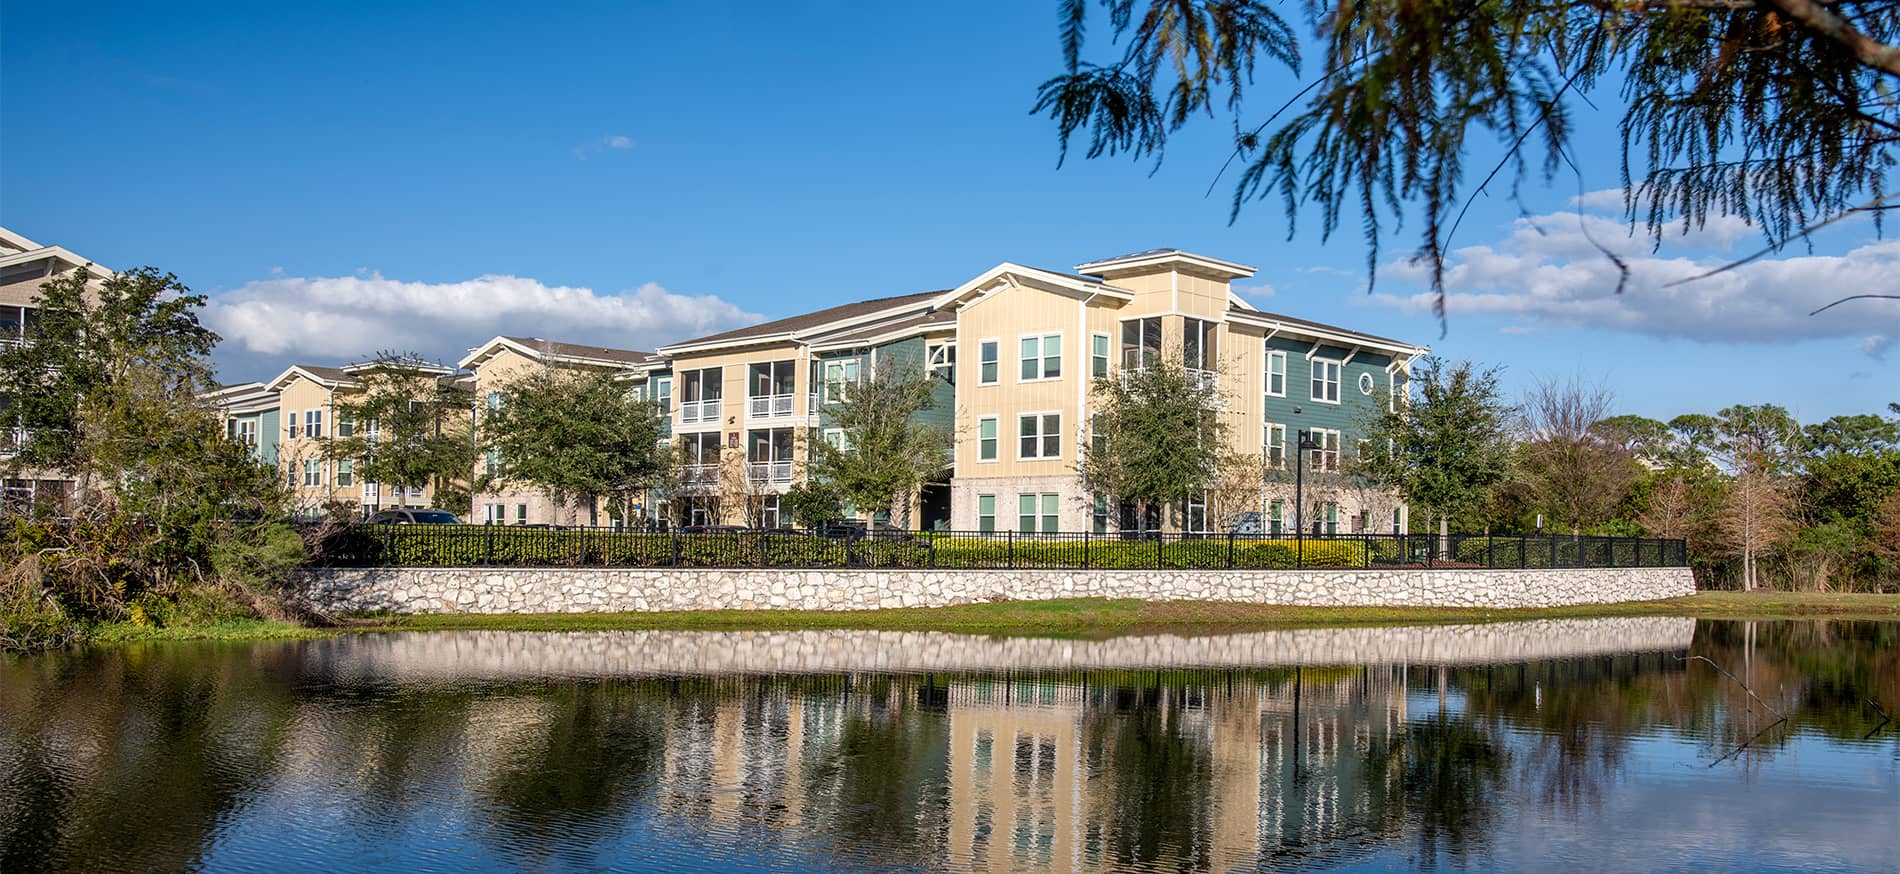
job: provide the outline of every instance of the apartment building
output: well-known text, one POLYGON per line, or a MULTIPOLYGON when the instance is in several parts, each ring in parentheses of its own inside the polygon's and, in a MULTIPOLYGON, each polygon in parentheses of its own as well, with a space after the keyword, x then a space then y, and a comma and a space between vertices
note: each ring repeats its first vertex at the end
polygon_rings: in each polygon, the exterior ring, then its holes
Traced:
MULTIPOLYGON (((48 279, 82 268, 94 284, 111 277, 111 271, 58 245, 43 245, 0 226, 0 346, 32 342, 38 320, 40 288, 48 279)), ((25 470, 0 482, 0 497, 6 506, 63 505, 71 498, 75 485, 73 478, 63 471, 25 470)), ((0 419, 0 458, 13 453, 25 439, 27 433, 15 417, 0 419)), ((0 416, 5 416, 6 400, 0 397, 0 416)))
MULTIPOLYGON (((1175 249, 1157 249, 1080 264, 1068 273, 1004 262, 952 288, 853 302, 643 351, 501 335, 473 348, 459 363, 466 376, 444 367, 435 377, 461 379, 476 396, 476 425, 508 381, 538 369, 565 368, 610 372, 665 411, 678 474, 635 506, 632 524, 793 526, 781 496, 808 477, 816 440, 842 444, 850 439, 829 415, 855 384, 880 368, 897 367, 929 374, 936 404, 922 415, 953 436, 954 451, 907 508, 911 527, 993 532, 1224 531, 1245 519, 1264 533, 1405 531, 1409 521, 1400 500, 1349 475, 1363 423, 1372 414, 1404 402, 1411 365, 1425 347, 1259 309, 1231 289, 1255 268, 1175 249), (1234 451, 1259 463, 1258 494, 1208 496, 1145 518, 1086 489, 1077 464, 1089 444, 1095 381, 1149 366, 1167 356, 1217 391, 1234 451), (1303 472, 1306 513, 1294 506, 1294 469, 1303 472)), ((256 439, 257 452, 281 465, 308 503, 355 499, 365 506, 427 504, 430 493, 391 495, 356 478, 348 460, 329 459, 317 448, 338 427, 333 398, 353 389, 352 369, 299 365, 261 387, 227 389, 233 436, 274 433, 279 443, 256 439)), ((500 459, 489 453, 476 465, 472 520, 506 524, 605 524, 605 507, 558 506, 539 490, 497 481, 500 459)), ((861 515, 884 518, 884 507, 861 515)))
POLYGON ((1411 362, 1428 350, 1413 344, 1260 310, 1232 291, 1231 282, 1253 275, 1252 267, 1172 249, 1158 249, 1078 265, 1071 274, 1005 262, 951 289, 853 303, 661 347, 673 382, 672 427, 682 449, 683 481, 673 496, 678 520, 689 523, 787 524, 776 497, 804 478, 812 439, 848 440, 827 422, 825 407, 876 366, 916 367, 933 375, 938 403, 927 415, 954 435, 955 450, 942 473, 916 500, 913 525, 975 531, 1110 533, 1130 528, 1214 531, 1253 511, 1264 530, 1291 532, 1300 515, 1293 505, 1293 466, 1304 460, 1309 499, 1306 527, 1322 533, 1401 530, 1407 523, 1403 504, 1344 475, 1356 448, 1354 433, 1370 410, 1403 402, 1411 362), (1077 466, 1088 443, 1093 380, 1144 366, 1170 355, 1218 390, 1236 449, 1261 461, 1260 494, 1243 508, 1211 506, 1212 498, 1191 502, 1167 518, 1136 519, 1134 510, 1087 492, 1077 466), (1294 455, 1303 430, 1313 446, 1302 460, 1294 455))
MULTIPOLYGON (((254 417, 260 430, 273 413, 281 426, 274 429, 274 455, 268 460, 279 468, 294 493, 293 503, 299 515, 317 519, 337 507, 352 506, 365 515, 386 507, 430 507, 435 501, 435 485, 401 486, 367 481, 357 473, 357 459, 339 456, 334 442, 356 436, 358 427, 369 429, 373 440, 376 422, 355 423, 337 404, 363 391, 363 378, 389 363, 373 361, 335 367, 295 364, 264 385, 262 395, 275 397, 275 409, 262 397, 248 407, 226 406, 227 433, 245 434, 247 418, 254 417)), ((452 368, 420 362, 402 362, 401 374, 419 379, 446 380, 459 387, 469 388, 468 377, 452 368)), ((469 422, 443 422, 445 428, 468 428, 469 422)))

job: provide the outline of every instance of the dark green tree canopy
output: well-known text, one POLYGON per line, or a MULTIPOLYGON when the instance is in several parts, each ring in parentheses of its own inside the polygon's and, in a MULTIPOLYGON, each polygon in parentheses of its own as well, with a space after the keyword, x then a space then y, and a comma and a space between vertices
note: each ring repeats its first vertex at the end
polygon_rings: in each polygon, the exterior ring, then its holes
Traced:
POLYGON ((839 446, 821 440, 813 448, 810 474, 858 509, 873 510, 902 505, 902 511, 908 514, 908 495, 948 466, 951 440, 948 432, 916 418, 934 406, 932 375, 919 368, 882 363, 865 378, 850 387, 841 400, 825 409, 831 425, 840 429, 844 440, 839 446))
POLYGON ((1526 147, 1535 139, 1543 156, 1536 169, 1547 181, 1574 160, 1572 105, 1620 100, 1625 205, 1657 241, 1672 222, 1698 226, 1712 214, 1736 215, 1759 224, 1770 241, 1785 241, 1819 220, 1885 204, 1885 176, 1900 141, 1900 5, 1882 0, 1667 0, 1663 2, 1490 0, 1315 2, 1304 6, 1308 42, 1264 0, 1058 0, 1062 71, 1041 84, 1033 111, 1053 118, 1065 154, 1074 137, 1086 136, 1089 157, 1122 154, 1159 159, 1170 136, 1198 116, 1230 115, 1240 171, 1231 202, 1235 213, 1249 200, 1278 199, 1291 224, 1304 204, 1316 204, 1323 239, 1350 217, 1366 235, 1369 273, 1377 265, 1381 233, 1415 211, 1419 256, 1430 262, 1442 316, 1443 260, 1464 204, 1506 170, 1513 194, 1532 170, 1526 147), (1287 66, 1308 83, 1298 93, 1267 95, 1273 112, 1243 101, 1259 60, 1287 66), (1104 16, 1113 49, 1092 60, 1086 33, 1104 16), (1488 141, 1507 155, 1501 163, 1470 161, 1488 141))
POLYGON ((596 498, 607 498, 619 507, 644 490, 664 485, 672 470, 665 423, 659 406, 629 393, 627 386, 606 372, 545 369, 529 373, 500 388, 494 403, 482 406, 480 428, 483 448, 497 453, 499 481, 539 488, 560 502, 579 501, 591 506, 596 498))
POLYGON ((1421 359, 1410 383, 1416 393, 1413 401, 1394 410, 1381 410, 1362 426, 1366 437, 1359 463, 1367 475, 1398 492, 1416 508, 1441 519, 1478 513, 1490 489, 1507 475, 1511 446, 1510 423, 1514 410, 1500 399, 1497 369, 1480 371, 1468 362, 1450 364, 1432 357, 1421 359))
POLYGON ((1168 505, 1201 495, 1213 487, 1226 460, 1227 426, 1220 415, 1221 399, 1216 384, 1193 377, 1180 362, 1179 355, 1165 355, 1141 367, 1093 381, 1092 420, 1088 425, 1090 442, 1081 455, 1080 471, 1088 491, 1145 505, 1168 505))
POLYGON ((219 336, 201 325, 196 314, 206 299, 189 291, 174 275, 146 267, 109 276, 89 296, 87 272, 81 268, 49 279, 40 287, 37 327, 32 342, 0 348, 0 398, 4 398, 6 414, 28 433, 17 454, 5 462, 9 469, 46 468, 86 474, 82 446, 86 437, 81 402, 88 394, 137 376, 152 384, 141 389, 192 395, 212 385, 209 355, 219 336))

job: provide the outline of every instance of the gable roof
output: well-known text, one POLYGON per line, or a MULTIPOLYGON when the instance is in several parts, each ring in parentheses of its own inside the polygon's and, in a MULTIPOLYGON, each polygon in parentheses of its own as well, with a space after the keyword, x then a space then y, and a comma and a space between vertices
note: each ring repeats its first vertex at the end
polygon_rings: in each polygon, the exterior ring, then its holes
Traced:
POLYGON ((813 351, 832 351, 876 344, 909 336, 944 330, 954 330, 958 316, 954 309, 926 309, 895 318, 814 336, 811 340, 813 351))
POLYGON ((1155 248, 1076 265, 1077 272, 1097 276, 1112 272, 1136 270, 1146 267, 1156 267, 1173 262, 1179 262, 1198 269, 1230 278, 1245 278, 1258 271, 1252 266, 1201 255, 1176 248, 1155 248))
POLYGON ((656 357, 651 352, 570 343, 539 338, 501 335, 473 349, 458 363, 461 368, 475 368, 506 348, 527 357, 542 361, 613 367, 629 367, 648 363, 656 357))
POLYGON ((354 384, 349 375, 343 368, 312 365, 293 364, 276 377, 265 384, 269 390, 280 391, 291 381, 299 377, 306 379, 328 388, 334 388, 354 384))
POLYGON ((1133 299, 1133 292, 1107 284, 1097 277, 1083 276, 1036 268, 1010 262, 1003 262, 967 281, 955 289, 943 293, 931 304, 940 309, 945 309, 976 297, 981 297, 999 289, 1025 283, 1044 290, 1076 296, 1104 295, 1126 301, 1133 299))
POLYGON ((931 301, 945 292, 931 291, 854 302, 693 339, 661 347, 660 354, 776 340, 791 340, 823 330, 844 328, 881 317, 901 315, 910 310, 927 308, 931 301))

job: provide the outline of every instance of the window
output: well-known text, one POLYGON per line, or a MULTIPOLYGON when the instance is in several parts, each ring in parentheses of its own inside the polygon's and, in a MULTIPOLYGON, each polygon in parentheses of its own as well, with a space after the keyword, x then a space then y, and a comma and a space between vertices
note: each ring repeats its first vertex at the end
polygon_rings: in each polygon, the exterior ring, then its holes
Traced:
POLYGON ((498 410, 502 405, 502 394, 498 391, 488 391, 485 396, 485 402, 488 409, 493 410, 498 410))
POLYGON ((855 359, 829 361, 825 363, 825 403, 834 403, 842 401, 848 397, 849 387, 859 382, 861 362, 855 359))
POLYGON ((927 345, 926 351, 928 367, 932 375, 938 377, 951 384, 955 383, 956 348, 955 342, 939 342, 927 345))
POLYGON ((335 485, 339 487, 349 487, 354 484, 353 475, 353 460, 345 459, 336 462, 335 485))
POLYGON ((996 340, 984 340, 979 343, 979 384, 989 385, 999 382, 999 373, 1000 343, 996 340))
POLYGON ((1019 459, 1028 460, 1060 458, 1060 437, 1061 417, 1059 413, 1040 413, 1019 415, 1019 459))
POLYGON ((1357 379, 1359 389, 1362 395, 1367 396, 1371 396, 1375 388, 1375 382, 1374 378, 1370 372, 1362 372, 1357 379))
POLYGON ((303 463, 303 486, 308 487, 320 487, 322 483, 322 472, 321 461, 314 459, 305 459, 303 463))
POLYGON ((1183 353, 1183 365, 1192 370, 1210 371, 1214 370, 1217 323, 1195 318, 1184 318, 1183 353))
POLYGON ((351 438, 354 434, 354 419, 340 412, 337 418, 336 427, 336 437, 344 439, 351 438))
POLYGON ((1204 533, 1209 530, 1208 508, 1205 494, 1188 497, 1186 502, 1187 524, 1187 530, 1191 532, 1204 533))
POLYGON ((483 452, 483 471, 486 476, 497 476, 501 467, 499 450, 490 449, 483 452))
POLYGON ((322 409, 304 410, 304 432, 306 437, 313 438, 319 438, 323 437, 322 414, 322 409))
POLYGON ((1395 507, 1391 512, 1391 534, 1398 535, 1404 533, 1402 529, 1402 521, 1401 510, 1395 507))
POLYGON ((516 506, 516 525, 526 525, 528 517, 528 504, 519 502, 516 506))
POLYGON ((719 421, 722 417, 723 379, 722 368, 704 368, 684 372, 681 376, 681 422, 719 421))
POLYGON ((1340 362, 1324 359, 1313 359, 1311 363, 1311 400, 1332 403, 1339 403, 1340 362))
POLYGON ((1091 368, 1090 372, 1092 378, 1102 378, 1108 376, 1110 361, 1110 338, 1107 334, 1095 333, 1090 336, 1091 348, 1091 368))
POLYGON ((1019 494, 1019 509, 1018 530, 1027 533, 1056 533, 1059 529, 1059 495, 1053 493, 1019 494))
POLYGON ((484 506, 484 522, 488 524, 504 524, 506 521, 506 508, 504 504, 497 504, 491 503, 484 506))
POLYGON ((669 375, 657 379, 656 398, 662 409, 670 411, 672 392, 672 379, 669 375))
POLYGON ((978 461, 988 462, 998 460, 998 449, 999 437, 998 433, 999 421, 995 416, 978 418, 978 461))
POLYGON ((1089 427, 1089 442, 1088 451, 1092 453, 1101 454, 1106 452, 1107 446, 1107 437, 1100 425, 1100 414, 1090 416, 1089 427))
POLYGON ((1286 393, 1286 352, 1281 350, 1274 350, 1268 349, 1266 353, 1265 380, 1265 394, 1269 397, 1284 397, 1286 393))
POLYGON ((1279 537, 1283 532, 1285 527, 1285 504, 1283 500, 1276 499, 1269 502, 1267 512, 1270 536, 1279 537))
POLYGON ((286 415, 287 427, 287 435, 288 439, 294 440, 299 438, 301 434, 300 423, 298 411, 294 410, 289 410, 286 415))
POLYGON ((290 487, 295 488, 298 484, 298 471, 294 463, 286 466, 286 485, 290 487))
POLYGON ((1366 509, 1361 509, 1358 515, 1354 529, 1354 533, 1364 533, 1369 531, 1370 527, 1370 511, 1366 509))
POLYGON ((258 421, 250 419, 232 421, 233 439, 246 446, 256 448, 258 444, 257 434, 258 430, 258 421))
POLYGON ((1125 370, 1139 369, 1159 359, 1162 346, 1160 316, 1122 321, 1121 326, 1121 367, 1125 370))
POLYGON ((781 497, 775 494, 765 496, 761 503, 760 526, 766 529, 773 529, 784 527, 782 523, 781 497))
POLYGON ((1322 429, 1315 429, 1310 432, 1310 439, 1320 447, 1311 451, 1308 462, 1309 468, 1316 471, 1333 471, 1338 469, 1341 438, 1341 434, 1338 430, 1322 429))
POLYGON ((1313 534, 1319 534, 1338 535, 1339 507, 1336 502, 1324 502, 1317 507, 1318 513, 1313 525, 1313 534))
POLYGON ((747 415, 757 417, 766 417, 792 415, 793 407, 792 401, 795 385, 795 360, 782 360, 752 364, 749 368, 747 415))
POLYGON ((1091 529, 1094 534, 1106 534, 1108 530, 1109 510, 1109 503, 1106 496, 1098 493, 1092 496, 1090 513, 1091 521, 1091 529))
POLYGON ((852 447, 852 443, 847 433, 842 428, 827 428, 823 433, 823 438, 828 445, 841 452, 849 451, 852 447))
POLYGON ((1265 427, 1263 454, 1266 465, 1269 469, 1284 470, 1287 462, 1286 425, 1267 423, 1265 427))
POLYGON ((1059 378, 1061 374, 1061 334, 1048 334, 1021 338, 1020 343, 1020 368, 1019 377, 1021 381, 1059 378))
POLYGON ((977 495, 978 523, 978 531, 985 533, 991 533, 995 532, 996 512, 996 497, 991 494, 977 495))

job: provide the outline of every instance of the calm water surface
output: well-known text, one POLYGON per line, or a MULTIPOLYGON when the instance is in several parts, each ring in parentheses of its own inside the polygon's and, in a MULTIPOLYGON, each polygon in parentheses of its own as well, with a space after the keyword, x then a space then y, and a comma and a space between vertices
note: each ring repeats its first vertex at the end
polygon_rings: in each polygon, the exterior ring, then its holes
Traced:
POLYGON ((430 633, 239 645, 170 643, 0 662, 0 871, 597 870, 1244 870, 1284 868, 1546 870, 1895 870, 1900 864, 1900 732, 1882 713, 1900 714, 1900 623, 1700 623, 1686 619, 1620 619, 1461 627, 1278 632, 1219 638, 1052 642, 891 633, 430 633))

